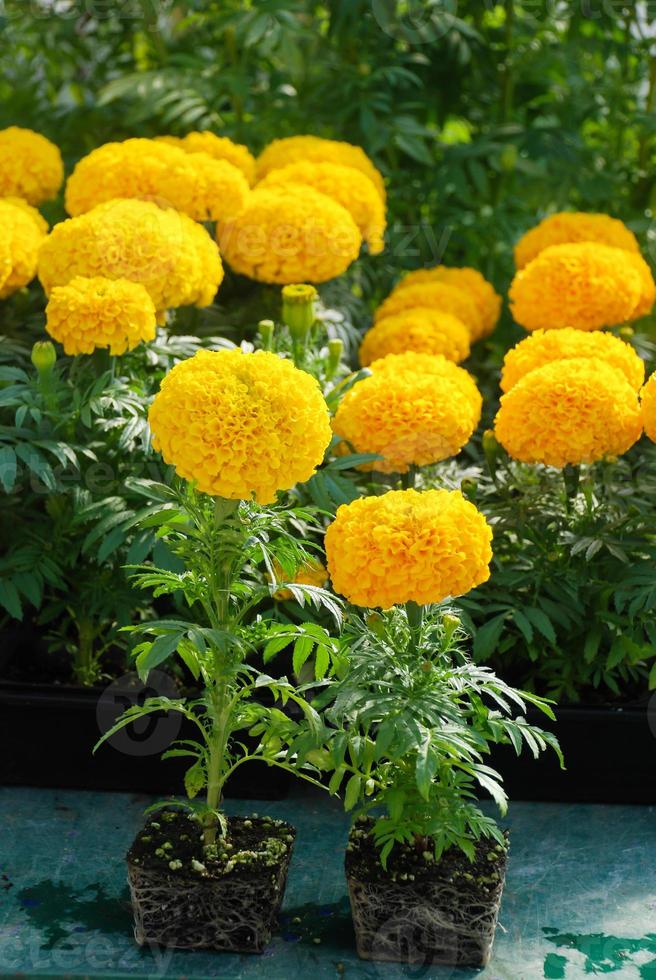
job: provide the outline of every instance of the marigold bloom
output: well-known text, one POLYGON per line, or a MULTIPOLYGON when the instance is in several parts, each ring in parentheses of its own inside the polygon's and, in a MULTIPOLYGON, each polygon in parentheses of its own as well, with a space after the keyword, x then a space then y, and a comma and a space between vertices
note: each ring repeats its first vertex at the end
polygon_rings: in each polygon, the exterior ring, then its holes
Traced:
POLYGON ((656 442, 656 371, 649 376, 640 393, 641 403, 641 417, 645 432, 648 437, 652 442, 656 442))
POLYGON ((527 330, 574 328, 581 330, 593 330, 622 323, 631 318, 639 304, 643 293, 642 278, 629 253, 624 250, 596 243, 584 242, 551 246, 545 249, 523 269, 515 275, 509 291, 511 311, 516 321, 527 330))
POLYGON ((301 282, 318 283, 342 274, 360 253, 361 237, 356 225, 348 211, 325 195, 307 186, 281 185, 252 191, 246 206, 234 220, 219 224, 217 231, 222 253, 234 271, 263 282, 285 284, 301 282))
POLYGON ((363 238, 369 245, 369 249, 372 254, 379 254, 384 249, 385 217, 385 206, 372 180, 360 171, 350 167, 337 164, 308 161, 304 160, 272 171, 257 186, 263 188, 284 184, 309 186, 324 194, 343 206, 350 214, 358 227, 363 238))
POLYGON ((12 126, 0 131, 0 197, 13 196, 22 198, 30 204, 35 205, 55 197, 62 183, 64 174, 62 158, 58 147, 40 134, 29 129, 12 126))
POLYGON ((0 233, 3 244, 0 266, 0 298, 4 298, 28 284, 34 277, 36 273, 39 249, 47 233, 47 224, 37 210, 29 205, 22 198, 0 198, 0 233))
POLYGON ((320 464, 331 438, 328 410, 316 380, 273 353, 260 351, 250 354, 235 349, 216 351, 202 350, 174 367, 164 379, 149 411, 154 446, 182 478, 195 480, 200 491, 230 499, 254 499, 264 504, 274 501, 277 493, 309 478, 320 464))
POLYGON ((514 248, 515 263, 518 270, 523 268, 546 248, 553 245, 583 242, 596 242, 639 254, 639 246, 635 236, 622 221, 600 213, 568 212, 560 212, 547 217, 521 237, 514 248))
POLYGON ((141 283, 148 291, 158 311, 187 304, 209 305, 224 275, 217 246, 203 227, 186 216, 171 209, 162 209, 152 202, 119 199, 99 205, 87 213, 57 224, 44 242, 39 253, 38 275, 47 294, 56 286, 65 285, 75 276, 121 278, 141 283))
POLYGON ((471 436, 480 419, 482 400, 475 383, 469 374, 442 356, 408 352, 404 354, 391 354, 371 364, 372 375, 356 383, 342 399, 333 422, 333 431, 360 453, 376 453, 384 458, 362 467, 383 472, 406 473, 411 465, 421 466, 437 462, 457 454, 471 436))
POLYGON ((489 335, 494 329, 499 319, 502 302, 502 298, 478 270, 470 267, 450 267, 439 265, 433 268, 415 270, 405 274, 396 287, 395 291, 411 286, 433 282, 442 282, 460 289, 471 297, 478 308, 482 318, 482 336, 489 335))
POLYGON ((267 145, 256 161, 258 178, 261 179, 271 171, 302 160, 317 162, 328 162, 349 166, 362 172, 372 180, 384 202, 385 200, 385 189, 383 177, 361 148, 346 142, 306 135, 298 135, 274 140, 267 145))
MULTIPOLYGON (((328 579, 328 572, 324 565, 317 559, 313 559, 304 564, 297 572, 291 581, 295 584, 313 586, 321 588, 326 586, 328 579)), ((293 598, 293 594, 289 588, 281 588, 274 591, 273 598, 277 601, 287 601, 293 598)), ((289 581, 286 577, 279 563, 275 562, 274 569, 276 580, 289 581)))
POLYGON ((506 353, 502 367, 501 390, 507 392, 526 374, 550 362, 587 357, 598 358, 621 372, 634 390, 638 391, 643 383, 645 370, 644 363, 631 345, 608 333, 602 332, 589 333, 571 328, 549 331, 537 330, 506 353))
POLYGON ((459 491, 431 490, 420 492, 410 489, 361 498, 339 507, 335 519, 326 530, 325 543, 328 567, 334 589, 358 606, 386 608, 411 601, 422 605, 441 601, 448 597, 461 595, 489 579, 492 533, 483 515, 459 491))
POLYGON ((397 288, 383 301, 374 313, 374 322, 395 314, 417 307, 426 307, 455 316, 463 322, 469 330, 472 341, 483 335, 483 322, 481 314, 473 299, 458 287, 442 282, 429 282, 397 288))
POLYGON ((656 300, 656 284, 654 281, 650 267, 641 255, 637 253, 627 251, 625 254, 629 261, 639 274, 641 282, 641 293, 638 302, 629 319, 636 320, 651 313, 653 307, 656 300))
POLYGON ((74 216, 87 212, 98 204, 118 198, 152 199, 157 203, 170 206, 198 221, 232 218, 244 205, 249 192, 248 184, 242 172, 225 160, 216 160, 204 153, 188 153, 173 145, 148 139, 135 138, 102 145, 78 161, 66 185, 65 199, 67 211, 74 216))
POLYGON ((501 399, 501 406, 495 420, 495 435, 511 457, 523 462, 544 464, 560 468, 570 464, 592 463, 605 457, 622 455, 640 438, 642 428, 637 394, 621 372, 598 358, 575 358, 549 363, 526 374, 501 399))
POLYGON ((448 360, 458 363, 468 357, 470 352, 470 338, 469 331, 462 321, 451 314, 425 307, 415 307, 378 320, 364 336, 359 352, 360 362, 363 367, 389 354, 399 354, 408 351, 429 354, 443 354, 448 360))
POLYGON ((217 160, 224 160, 236 167, 242 172, 250 187, 255 183, 256 171, 255 159, 245 145, 236 143, 226 137, 219 136, 209 131, 194 131, 181 138, 166 136, 155 137, 156 141, 165 142, 174 145, 188 153, 202 152, 217 160))
POLYGON ((90 354, 97 348, 109 348, 110 354, 119 355, 137 346, 140 342, 154 339, 156 331, 156 311, 151 297, 142 285, 123 279, 112 280, 101 277, 89 278, 75 277, 65 286, 54 287, 46 309, 46 331, 56 340, 62 343, 66 354, 90 354))

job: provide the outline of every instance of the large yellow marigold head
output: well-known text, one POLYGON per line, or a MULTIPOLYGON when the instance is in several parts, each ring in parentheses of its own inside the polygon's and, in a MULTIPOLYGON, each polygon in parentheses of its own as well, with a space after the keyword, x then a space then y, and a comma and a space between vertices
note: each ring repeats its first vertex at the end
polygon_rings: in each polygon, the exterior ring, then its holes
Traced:
POLYGON ((436 282, 442 282, 456 287, 469 294, 478 308, 482 319, 481 336, 489 335, 494 329, 499 319, 502 302, 501 297, 479 271, 470 267, 449 267, 440 265, 433 268, 415 270, 406 274, 397 285, 395 291, 415 285, 436 282))
POLYGON ((375 186, 369 177, 352 167, 331 163, 307 161, 300 161, 272 171, 259 184, 260 189, 284 184, 309 186, 326 195, 344 207, 350 214, 358 227, 372 254, 379 254, 384 249, 385 217, 385 206, 375 186))
POLYGON ((408 352, 404 354, 391 354, 371 364, 372 375, 356 383, 342 399, 333 422, 333 430, 358 453, 377 453, 383 458, 367 466, 381 472, 407 472, 411 465, 422 466, 437 462, 457 454, 471 436, 480 418, 482 398, 473 380, 467 372, 442 356, 408 352))
POLYGON ((608 333, 602 332, 585 332, 571 328, 549 331, 539 330, 527 337, 506 353, 502 367, 501 390, 507 392, 526 374, 550 362, 577 358, 598 358, 621 372, 635 391, 639 390, 644 380, 644 363, 631 345, 608 333))
POLYGON ((188 153, 173 145, 148 139, 136 138, 121 142, 103 144, 79 161, 67 182, 65 198, 67 211, 74 216, 85 213, 98 204, 118 198, 141 198, 172 207, 198 221, 230 218, 243 207, 249 192, 248 183, 240 170, 224 160, 216 160, 204 152, 188 153))
POLYGON ((640 254, 626 251, 625 253, 626 257, 638 273, 640 277, 641 285, 641 291, 639 300, 629 319, 636 320, 651 313, 653 307, 656 300, 656 285, 650 267, 640 254))
POLYGON ((255 499, 262 504, 274 501, 277 493, 309 478, 320 464, 331 438, 331 432, 327 407, 316 380, 273 353, 259 351, 253 354, 236 350, 202 351, 176 365, 165 378, 149 412, 154 446, 182 478, 195 481, 202 492, 231 499, 255 499))
POLYGON ((650 375, 640 393, 641 403, 641 417, 645 432, 651 441, 656 442, 656 371, 650 375))
POLYGON ((495 420, 495 435, 511 457, 523 462, 540 463, 560 468, 570 464, 592 463, 607 456, 622 455, 639 439, 642 429, 637 394, 621 372, 598 358, 578 358, 549 363, 526 374, 501 399, 501 405, 495 420))
POLYGON ((274 140, 267 145, 256 161, 259 180, 270 172, 301 160, 316 162, 328 162, 344 165, 359 170, 371 179, 384 202, 385 200, 384 178, 361 148, 346 142, 306 135, 299 135, 274 140))
POLYGON ((42 246, 39 254, 38 275, 47 294, 56 286, 65 285, 75 276, 121 278, 141 283, 148 291, 158 311, 187 304, 203 306, 211 302, 223 277, 223 272, 218 248, 204 228, 185 215, 170 209, 164 209, 151 202, 119 199, 99 205, 86 213, 56 225, 42 246))
POLYGON ((516 269, 521 269, 531 261, 546 248, 553 245, 583 242, 595 242, 638 253, 639 246, 634 234, 619 220, 605 214, 576 212, 560 212, 547 217, 523 235, 517 243, 514 250, 516 269))
POLYGON ((389 354, 399 354, 409 351, 428 354, 441 354, 454 363, 459 363, 470 355, 470 338, 469 331, 462 321, 451 314, 425 307, 414 307, 381 319, 365 334, 359 352, 360 362, 363 367, 389 354))
POLYGON ((516 321, 528 330, 574 328, 581 330, 593 330, 622 323, 632 318, 640 303, 643 291, 643 280, 629 253, 624 250, 597 243, 585 242, 551 246, 545 249, 514 277, 509 291, 511 311, 516 321))
POLYGON ((461 595, 489 579, 492 533, 483 515, 459 491, 431 490, 420 492, 411 489, 358 499, 339 508, 335 519, 327 529, 325 540, 328 567, 334 589, 358 606, 386 608, 411 601, 423 605, 461 595))
POLYGON ((175 142, 184 152, 192 153, 203 152, 217 160, 224 160, 236 167, 242 172, 250 187, 255 183, 256 173, 255 159, 246 145, 235 143, 229 138, 219 136, 209 131, 196 131, 188 134, 175 142))
POLYGON ((37 210, 29 205, 22 198, 0 198, 0 239, 3 243, 4 260, 0 262, 0 298, 4 298, 28 284, 34 277, 36 273, 39 249, 47 233, 47 224, 37 210))
POLYGON ((375 311, 374 318, 375 323, 386 317, 397 314, 416 307, 427 307, 440 312, 449 313, 461 320, 468 329, 472 341, 481 336, 483 329, 483 320, 479 310, 471 296, 456 286, 441 282, 426 282, 395 289, 375 311))
POLYGON ((222 253, 233 270, 258 281, 282 284, 322 282, 342 274, 359 254, 361 238, 358 228, 346 209, 325 195, 307 186, 283 184, 252 191, 246 206, 237 217, 218 226, 217 231, 222 253))
POLYGON ((46 331, 56 340, 63 344, 65 353, 71 355, 92 353, 96 348, 109 348, 110 354, 119 355, 145 341, 154 339, 156 331, 156 311, 151 297, 142 285, 123 279, 112 280, 101 277, 89 278, 75 277, 65 286, 54 287, 46 309, 46 331))
POLYGON ((40 134, 28 129, 12 126, 0 131, 0 197, 11 196, 21 197, 33 206, 55 197, 62 183, 64 174, 62 158, 58 147, 40 134))

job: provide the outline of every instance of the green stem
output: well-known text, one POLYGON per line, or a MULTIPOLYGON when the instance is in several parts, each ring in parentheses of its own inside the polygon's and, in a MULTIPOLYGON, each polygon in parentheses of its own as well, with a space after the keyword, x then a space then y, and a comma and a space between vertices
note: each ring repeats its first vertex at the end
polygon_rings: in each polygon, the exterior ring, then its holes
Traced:
POLYGON ((94 632, 92 620, 83 618, 78 620, 77 626, 78 632, 78 644, 77 651, 74 661, 74 677, 77 682, 84 686, 90 685, 95 678, 94 661, 94 632))
POLYGON ((410 629, 415 650, 418 650, 420 646, 421 634, 423 619, 424 607, 412 601, 405 603, 405 608, 408 624, 410 629))
POLYGON ((401 482, 403 489, 411 489, 415 487, 417 473, 418 467, 412 464, 409 467, 407 472, 401 475, 401 482))

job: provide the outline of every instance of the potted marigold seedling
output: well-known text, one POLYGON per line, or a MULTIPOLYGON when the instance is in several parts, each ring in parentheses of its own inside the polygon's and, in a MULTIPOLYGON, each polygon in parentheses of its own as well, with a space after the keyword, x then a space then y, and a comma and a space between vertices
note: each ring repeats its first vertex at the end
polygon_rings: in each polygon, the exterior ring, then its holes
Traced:
MULTIPOLYGON (((267 818, 227 818, 221 808, 223 790, 232 773, 249 761, 276 765, 310 779, 318 772, 305 760, 323 743, 323 721, 288 680, 271 677, 259 670, 252 654, 298 641, 306 657, 322 646, 317 662, 327 668, 332 646, 328 633, 315 625, 291 627, 257 617, 257 606, 312 557, 297 540, 299 524, 313 519, 305 510, 283 510, 274 504, 277 492, 309 478, 321 461, 331 436, 326 404, 315 380, 272 352, 246 353, 236 350, 202 351, 175 366, 163 382, 149 412, 155 447, 190 485, 148 485, 154 503, 141 525, 156 528, 185 569, 180 574, 147 565, 135 570, 137 584, 158 594, 181 594, 188 613, 134 627, 143 639, 136 649, 138 669, 142 677, 176 652, 198 683, 199 695, 192 699, 152 698, 126 711, 113 730, 148 712, 173 710, 181 713, 197 728, 198 738, 178 743, 166 754, 189 757, 190 765, 184 780, 189 802, 156 808, 130 848, 127 858, 137 941, 185 948, 202 947, 259 953, 269 938, 282 899, 295 833, 289 824, 267 818), (290 699, 300 708, 301 721, 293 719, 281 709, 290 699)), ((316 585, 290 584, 295 597, 325 604, 337 613, 337 602, 316 585)))
POLYGON ((327 687, 328 717, 337 726, 330 750, 332 792, 343 789, 346 808, 355 814, 346 854, 346 871, 359 956, 365 959, 481 965, 489 960, 504 882, 508 847, 507 835, 477 806, 478 791, 491 795, 503 814, 508 803, 499 774, 485 762, 492 743, 511 743, 519 753, 524 742, 537 754, 549 744, 559 753, 555 736, 528 725, 523 715, 527 701, 551 713, 544 700, 512 689, 487 668, 473 663, 465 649, 459 619, 434 603, 466 592, 489 577, 491 532, 482 514, 459 491, 406 489, 359 500, 340 508, 325 537, 328 565, 334 587, 355 605, 372 610, 363 616, 349 615, 346 630, 348 667, 341 680, 327 687))

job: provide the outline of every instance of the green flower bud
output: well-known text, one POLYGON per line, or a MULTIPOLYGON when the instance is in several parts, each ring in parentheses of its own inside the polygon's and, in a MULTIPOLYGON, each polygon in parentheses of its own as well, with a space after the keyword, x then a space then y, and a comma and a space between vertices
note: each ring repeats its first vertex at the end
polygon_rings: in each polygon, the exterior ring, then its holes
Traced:
POLYGON ((295 339, 304 339, 312 327, 316 319, 315 314, 314 304, 318 294, 315 288, 308 284, 293 284, 283 287, 282 294, 283 304, 281 317, 295 339))
POLYGON ((45 374, 50 374, 56 362, 57 357, 54 345, 49 341, 38 341, 33 346, 31 354, 31 360, 40 375, 45 374))
POLYGON ((273 339, 275 326, 273 320, 265 319, 258 322, 258 335, 261 348, 268 351, 272 350, 273 344, 273 339))
POLYGON ((338 338, 328 340, 328 363, 327 367, 328 371, 328 377, 332 378, 339 367, 344 347, 343 341, 338 338))
POLYGON ((382 616, 378 613, 372 613, 366 617, 366 623, 371 632, 380 637, 384 634, 384 621, 382 616))

